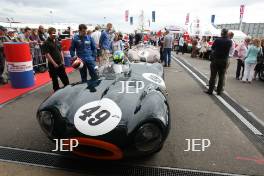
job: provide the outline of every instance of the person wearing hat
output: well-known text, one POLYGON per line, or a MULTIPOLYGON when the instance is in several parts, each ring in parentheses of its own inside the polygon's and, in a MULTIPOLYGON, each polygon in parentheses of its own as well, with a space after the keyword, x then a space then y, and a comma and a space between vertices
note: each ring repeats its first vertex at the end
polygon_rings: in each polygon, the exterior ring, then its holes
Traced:
POLYGON ((4 42, 10 42, 10 41, 6 35, 5 30, 6 32, 6 28, 2 26, 0 26, 0 84, 6 84, 7 82, 3 76, 3 75, 5 68, 5 64, 4 49, 4 42))
POLYGON ((15 32, 17 32, 13 29, 8 29, 7 32, 7 36, 9 40, 13 42, 17 42, 18 41, 15 36, 15 32))
POLYGON ((212 95, 215 85, 216 79, 217 74, 219 78, 218 80, 217 93, 219 95, 221 95, 222 94, 224 83, 225 76, 228 63, 228 61, 230 50, 232 46, 232 42, 228 37, 228 30, 226 29, 222 29, 221 33, 221 37, 215 40, 212 46, 212 59, 210 67, 211 73, 209 83, 209 89, 204 92, 210 95, 212 95))

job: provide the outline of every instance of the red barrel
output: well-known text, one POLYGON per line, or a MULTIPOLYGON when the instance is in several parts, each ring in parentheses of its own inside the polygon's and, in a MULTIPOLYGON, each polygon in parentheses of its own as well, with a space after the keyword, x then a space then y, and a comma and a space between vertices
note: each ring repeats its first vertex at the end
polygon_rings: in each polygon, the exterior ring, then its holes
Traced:
POLYGON ((65 51, 69 51, 70 49, 72 40, 70 39, 63 39, 61 40, 62 50, 65 51))
POLYGON ((34 80, 33 65, 31 56, 30 51, 30 47, 28 43, 20 42, 6 42, 8 43, 4 43, 4 52, 6 57, 9 75, 11 83, 12 88, 26 88, 34 86, 35 81, 34 80))

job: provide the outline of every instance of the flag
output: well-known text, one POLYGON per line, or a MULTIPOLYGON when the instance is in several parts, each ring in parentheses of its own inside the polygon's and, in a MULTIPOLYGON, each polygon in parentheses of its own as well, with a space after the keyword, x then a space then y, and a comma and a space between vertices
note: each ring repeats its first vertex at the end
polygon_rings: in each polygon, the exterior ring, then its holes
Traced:
POLYGON ((214 24, 215 22, 215 15, 212 15, 211 18, 211 23, 214 24))
POLYGON ((130 17, 130 25, 133 25, 133 17, 130 17))
POLYGON ((185 25, 187 25, 189 23, 189 19, 190 13, 187 13, 186 18, 185 25))
POLYGON ((241 5, 240 8, 240 20, 244 19, 243 18, 245 7, 245 5, 241 5))
POLYGON ((155 11, 152 11, 152 22, 155 22, 155 18, 156 20, 155 15, 155 11))
POLYGON ((128 22, 129 12, 127 9, 125 12, 125 21, 128 22))

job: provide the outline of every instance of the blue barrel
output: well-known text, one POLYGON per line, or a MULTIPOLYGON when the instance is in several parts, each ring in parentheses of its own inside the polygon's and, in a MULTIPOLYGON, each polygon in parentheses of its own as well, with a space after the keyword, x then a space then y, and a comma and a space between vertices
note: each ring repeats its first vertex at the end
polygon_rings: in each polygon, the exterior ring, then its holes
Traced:
POLYGON ((29 43, 19 42, 6 42, 8 43, 4 43, 4 51, 6 58, 7 62, 7 66, 11 83, 12 88, 28 88, 34 86, 35 83, 33 69, 33 65, 31 56, 29 43))

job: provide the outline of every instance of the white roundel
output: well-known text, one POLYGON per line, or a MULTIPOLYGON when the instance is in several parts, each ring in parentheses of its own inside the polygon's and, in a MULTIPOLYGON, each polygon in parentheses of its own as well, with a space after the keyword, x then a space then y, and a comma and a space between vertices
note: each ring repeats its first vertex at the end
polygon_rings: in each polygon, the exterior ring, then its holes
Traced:
POLYGON ((151 73, 143 73, 142 76, 149 81, 150 81, 159 85, 165 88, 166 88, 166 86, 164 80, 159 76, 155 74, 151 73))
POLYGON ((113 130, 118 125, 120 121, 122 116, 122 112, 118 105, 113 101, 112 100, 107 98, 103 98, 102 100, 90 102, 86 104, 79 108, 75 114, 74 119, 74 124, 77 129, 77 130, 86 135, 93 136, 97 136, 105 134, 113 130))

